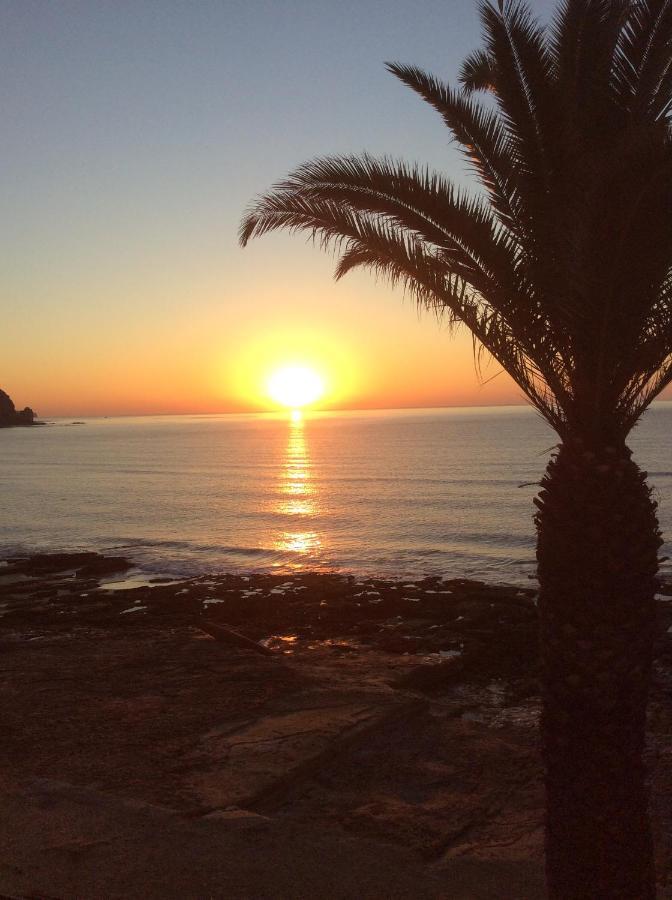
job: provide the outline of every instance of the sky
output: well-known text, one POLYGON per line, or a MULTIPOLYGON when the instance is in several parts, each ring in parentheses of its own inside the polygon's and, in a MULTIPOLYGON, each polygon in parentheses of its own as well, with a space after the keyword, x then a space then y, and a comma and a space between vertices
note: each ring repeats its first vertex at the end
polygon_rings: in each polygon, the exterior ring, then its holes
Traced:
MULTIPOLYGON (((334 409, 522 403, 521 392, 493 362, 481 383, 474 369, 471 338, 467 333, 450 334, 446 327, 364 271, 333 282, 334 260, 295 235, 272 234, 241 249, 237 242, 238 223, 249 202, 300 163, 318 155, 366 151, 425 162, 465 185, 470 178, 438 115, 384 69, 385 60, 411 62, 453 81, 463 56, 479 44, 478 16, 473 0, 410 3, 393 0, 181 0, 1 0, 0 11, 0 106, 3 124, 0 194, 3 264, 0 340, 0 384, 20 406, 31 405, 40 415, 77 415, 253 411, 273 408, 263 386, 270 373, 285 363, 315 366, 327 384, 323 405, 334 409)), ((551 2, 534 3, 541 19, 548 19, 551 2)))

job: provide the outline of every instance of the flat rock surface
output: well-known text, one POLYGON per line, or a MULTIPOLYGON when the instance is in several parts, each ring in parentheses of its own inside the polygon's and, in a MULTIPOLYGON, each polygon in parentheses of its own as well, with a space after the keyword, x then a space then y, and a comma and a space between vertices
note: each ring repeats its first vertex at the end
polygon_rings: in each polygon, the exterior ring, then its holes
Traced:
MULTIPOLYGON (((543 792, 537 746, 536 613, 532 591, 431 578, 417 584, 305 574, 266 576, 227 575, 151 583, 121 558, 63 554, 18 560, 0 569, 0 700, 4 725, 0 761, 0 892, 10 896, 201 897, 360 897, 543 898, 542 859, 543 792), (210 637, 199 627, 206 618, 247 637, 252 649, 210 637), (260 640, 273 654, 259 655, 253 645, 260 640)), ((672 843, 672 667, 671 604, 662 600, 648 752, 652 783, 652 810, 662 891, 672 843)))
POLYGON ((333 764, 338 756, 393 721, 407 721, 428 705, 417 699, 406 699, 364 691, 345 693, 327 689, 293 696, 290 708, 238 723, 228 723, 205 734, 191 757, 198 769, 189 778, 190 787, 203 805, 221 807, 232 805, 250 806, 280 795, 298 779, 304 779, 333 764))
POLYGON ((358 898, 425 898, 470 896, 455 879, 446 880, 425 871, 409 851, 364 840, 357 840, 335 831, 269 822, 242 830, 221 817, 190 821, 162 809, 122 803, 98 793, 51 782, 36 782, 15 793, 0 793, 0 843, 3 851, 0 866, 0 891, 13 896, 136 898, 239 898, 264 897, 303 898, 309 897, 358 898), (457 892, 442 893, 449 881, 454 881, 457 892))

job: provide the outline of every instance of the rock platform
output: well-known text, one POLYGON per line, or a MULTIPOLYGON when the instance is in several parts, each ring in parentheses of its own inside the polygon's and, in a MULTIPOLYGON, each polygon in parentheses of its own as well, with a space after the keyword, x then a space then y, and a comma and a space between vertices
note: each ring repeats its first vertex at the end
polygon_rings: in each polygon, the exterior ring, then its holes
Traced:
MULTIPOLYGON (((543 796, 537 747, 536 616, 533 590, 435 578, 410 583, 319 574, 223 575, 150 582, 125 559, 89 554, 64 554, 11 560, 0 566, 0 692, 5 730, 0 757, 0 893, 10 897, 415 897, 534 900, 543 896, 542 857, 543 796), (231 630, 249 643, 230 641, 231 630)), ((672 648, 670 608, 661 594, 656 684, 651 706, 649 745, 653 813, 662 890, 672 844, 672 716, 670 712, 672 648)))

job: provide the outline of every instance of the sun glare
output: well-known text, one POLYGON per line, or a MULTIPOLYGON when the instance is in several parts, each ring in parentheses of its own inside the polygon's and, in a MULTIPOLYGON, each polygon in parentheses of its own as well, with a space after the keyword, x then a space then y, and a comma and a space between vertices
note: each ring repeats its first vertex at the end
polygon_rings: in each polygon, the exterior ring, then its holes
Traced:
POLYGON ((287 366, 275 371, 270 377, 267 384, 268 393, 274 401, 286 407, 296 410, 320 399, 324 393, 325 387, 323 379, 314 369, 303 366, 287 366))

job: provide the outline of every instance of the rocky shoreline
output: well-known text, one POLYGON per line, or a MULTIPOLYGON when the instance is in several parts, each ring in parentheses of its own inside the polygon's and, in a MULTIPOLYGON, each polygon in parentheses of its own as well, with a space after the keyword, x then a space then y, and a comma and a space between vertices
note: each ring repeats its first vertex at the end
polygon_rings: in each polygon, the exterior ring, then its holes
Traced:
POLYGON ((442 662, 446 678, 456 678, 460 672, 479 679, 503 677, 513 679, 534 677, 536 665, 534 590, 431 576, 414 582, 319 573, 204 575, 182 580, 127 575, 133 564, 125 558, 83 553, 42 555, 9 560, 0 569, 0 620, 4 628, 91 626, 126 627, 133 623, 154 623, 166 626, 197 626, 204 621, 233 625, 254 641, 262 641, 277 650, 292 654, 292 645, 323 641, 357 642, 361 648, 417 657, 438 657, 432 662, 442 662))
MULTIPOLYGON (((543 896, 541 875, 543 803, 535 734, 539 710, 534 590, 437 577, 408 581, 310 573, 205 575, 181 580, 144 579, 125 558, 83 553, 40 555, 0 562, 0 681, 9 713, 0 769, 0 789, 14 792, 36 777, 89 787, 107 796, 160 805, 192 820, 236 809, 235 817, 262 817, 280 827, 316 825, 333 833, 406 848, 430 878, 474 864, 474 882, 465 896, 489 897, 485 872, 504 872, 520 898, 543 896)), ((672 713, 672 587, 663 585, 660 596, 655 681, 651 704, 649 746, 653 812, 661 886, 672 855, 672 713)), ((23 886, 0 881, 0 891, 23 886)))

